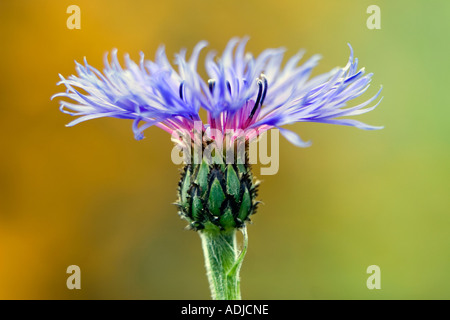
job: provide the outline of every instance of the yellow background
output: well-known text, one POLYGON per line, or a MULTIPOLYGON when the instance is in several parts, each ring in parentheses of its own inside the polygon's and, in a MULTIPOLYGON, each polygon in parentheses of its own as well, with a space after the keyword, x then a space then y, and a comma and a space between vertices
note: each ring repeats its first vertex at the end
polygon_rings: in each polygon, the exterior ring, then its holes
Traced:
POLYGON ((221 52, 231 37, 249 35, 248 51, 258 54, 267 47, 287 47, 287 58, 303 47, 309 56, 321 52, 323 58, 315 74, 345 65, 349 53, 347 42, 351 43, 362 66, 375 74, 367 98, 376 92, 382 83, 384 100, 376 110, 358 118, 373 125, 385 125, 385 130, 368 132, 353 128, 318 124, 299 124, 289 127, 314 144, 308 149, 297 148, 282 139, 280 149, 280 169, 277 175, 261 177, 260 199, 264 202, 249 228, 249 250, 241 272, 243 299, 450 299, 449 218, 449 56, 450 3, 446 1, 249 1, 237 0, 103 1, 5 0, 0 2, 0 129, 0 299, 210 299, 199 239, 195 232, 183 230, 185 222, 179 219, 174 205, 180 169, 170 161, 171 142, 168 134, 156 128, 147 129, 145 141, 134 141, 129 120, 99 119, 68 128, 63 126, 74 118, 59 112, 57 101, 50 101, 50 97, 64 88, 56 86, 59 73, 67 76, 75 72, 74 60, 81 61, 85 55, 91 65, 102 70, 104 53, 115 48, 137 60, 141 50, 152 60, 159 44, 165 44, 170 58, 182 47, 190 49, 200 40, 208 40, 211 48, 221 52), (67 290, 66 285, 66 268, 73 263, 81 268, 81 290, 67 290), (81 30, 66 29, 67 7, 73 3, 81 7, 81 30), (368 30, 366 7, 375 3, 381 7, 381 30, 368 30), (374 264, 381 267, 381 290, 368 290, 366 268, 374 264))

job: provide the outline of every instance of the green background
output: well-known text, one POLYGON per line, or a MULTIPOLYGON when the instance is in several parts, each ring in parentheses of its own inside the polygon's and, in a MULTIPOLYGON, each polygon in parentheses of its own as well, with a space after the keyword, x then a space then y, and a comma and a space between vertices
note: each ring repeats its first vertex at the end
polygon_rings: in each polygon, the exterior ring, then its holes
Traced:
POLYGON ((130 121, 111 119, 90 121, 72 128, 64 127, 72 118, 59 112, 57 101, 50 101, 50 96, 64 89, 56 86, 59 72, 66 76, 75 73, 74 60, 81 61, 85 55, 90 64, 101 69, 103 54, 115 48, 137 60, 141 50, 152 60, 159 44, 165 44, 170 58, 181 48, 191 49, 199 40, 208 40, 210 48, 221 52, 231 37, 248 35, 251 39, 246 49, 256 54, 267 48, 284 46, 287 50, 286 58, 305 48, 308 56, 319 52, 323 57, 315 75, 346 64, 349 52, 347 42, 351 43, 362 66, 375 74, 366 98, 375 93, 382 84, 384 100, 376 110, 357 118, 373 125, 385 125, 382 131, 364 131, 353 128, 320 124, 299 124, 288 127, 314 143, 307 149, 297 148, 282 139, 280 149, 280 169, 277 175, 261 177, 260 198, 264 203, 248 228, 249 250, 241 271, 243 299, 450 299, 449 179, 449 57, 450 1, 217 1, 99 1, 9 0, 0 2, 0 111, 0 299, 210 299, 199 238, 195 232, 184 230, 185 222, 179 219, 174 205, 180 169, 169 160, 172 144, 168 134, 157 128, 147 129, 145 141, 134 141, 130 121), (372 3, 381 7, 381 30, 368 30, 366 8, 372 3), (81 30, 68 30, 66 9, 71 3, 81 7, 81 30), (73 263, 81 268, 81 290, 68 290, 66 268, 73 263), (366 267, 375 264, 381 267, 381 290, 368 290, 366 267))

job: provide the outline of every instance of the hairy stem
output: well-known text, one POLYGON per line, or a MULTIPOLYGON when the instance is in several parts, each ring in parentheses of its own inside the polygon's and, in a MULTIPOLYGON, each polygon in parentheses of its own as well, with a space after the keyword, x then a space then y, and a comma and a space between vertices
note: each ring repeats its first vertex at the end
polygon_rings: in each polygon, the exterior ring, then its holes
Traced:
POLYGON ((199 232, 205 259, 205 264, 213 300, 241 300, 239 272, 247 249, 248 238, 245 226, 242 230, 244 238, 244 244, 241 252, 238 251, 236 240, 236 229, 223 231, 215 230, 203 230, 199 232))

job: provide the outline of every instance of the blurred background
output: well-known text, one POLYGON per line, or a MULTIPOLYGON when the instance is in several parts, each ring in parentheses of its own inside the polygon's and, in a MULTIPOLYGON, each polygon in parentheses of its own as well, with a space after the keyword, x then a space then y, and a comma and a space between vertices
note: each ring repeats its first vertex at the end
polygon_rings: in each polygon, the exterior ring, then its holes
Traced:
POLYGON ((50 101, 50 97, 64 88, 56 86, 59 72, 66 77, 76 72, 74 60, 81 61, 85 55, 92 66, 102 69, 104 53, 115 48, 137 60, 141 50, 152 60, 159 44, 165 44, 170 58, 181 48, 191 49, 199 40, 208 40, 210 48, 221 52, 231 37, 249 35, 247 50, 257 55, 266 48, 286 47, 286 59, 302 48, 307 50, 307 57, 320 52, 323 57, 315 75, 347 63, 350 42, 362 66, 375 74, 366 98, 374 94, 382 84, 384 100, 376 110, 357 118, 372 125, 385 125, 382 131, 363 131, 355 128, 318 124, 299 124, 289 127, 314 144, 305 149, 295 147, 282 138, 280 149, 280 169, 277 175, 261 177, 260 198, 264 203, 248 228, 249 248, 241 273, 243 299, 450 299, 450 213, 449 97, 448 93, 450 1, 434 1, 340 1, 211 1, 199 0, 177 1, 107 1, 1 0, 0 5, 0 110, 0 299, 210 299, 199 238, 195 232, 184 230, 185 222, 179 219, 174 204, 180 168, 171 162, 170 153, 172 146, 169 135, 157 128, 148 129, 144 141, 134 141, 130 121, 106 118, 83 123, 71 128, 64 127, 73 118, 58 111, 58 101, 50 101), (381 30, 368 30, 366 8, 373 3, 381 7, 381 30), (81 8, 81 30, 68 30, 66 8, 74 3, 81 8), (68 290, 66 269, 70 264, 81 267, 81 290, 68 290), (381 290, 367 290, 368 265, 378 265, 381 270, 381 290))

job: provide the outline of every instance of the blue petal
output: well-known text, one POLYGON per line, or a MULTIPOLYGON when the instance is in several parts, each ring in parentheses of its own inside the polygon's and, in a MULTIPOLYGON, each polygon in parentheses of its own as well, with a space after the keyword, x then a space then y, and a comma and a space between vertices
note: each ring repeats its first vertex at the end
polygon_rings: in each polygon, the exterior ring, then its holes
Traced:
POLYGON ((283 136, 290 142, 296 146, 301 147, 308 147, 312 144, 311 141, 306 141, 308 142, 303 141, 297 134, 292 131, 288 130, 284 128, 277 127, 280 131, 283 136))

